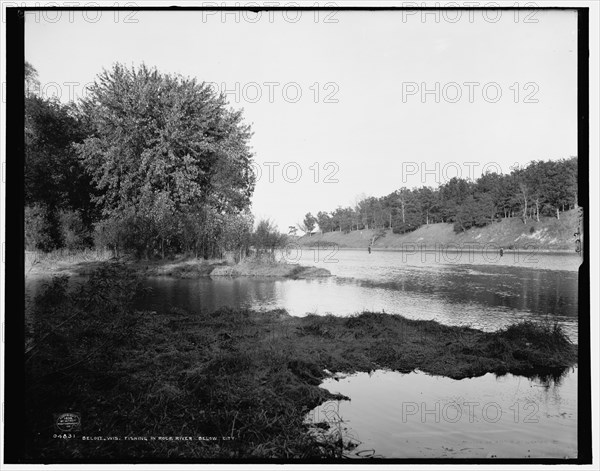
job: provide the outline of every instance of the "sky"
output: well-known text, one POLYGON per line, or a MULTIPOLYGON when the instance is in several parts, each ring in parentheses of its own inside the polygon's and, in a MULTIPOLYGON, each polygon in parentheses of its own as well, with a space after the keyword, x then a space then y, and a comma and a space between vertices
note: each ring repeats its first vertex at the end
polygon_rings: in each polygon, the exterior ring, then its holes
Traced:
POLYGON ((269 217, 283 230, 302 221, 306 212, 330 211, 339 206, 353 206, 361 197, 386 195, 402 187, 437 186, 456 176, 477 178, 483 169, 506 173, 533 160, 559 159, 577 155, 577 21, 575 12, 565 11, 499 11, 448 12, 441 14, 402 11, 272 12, 251 13, 193 11, 47 12, 26 14, 25 58, 38 70, 43 96, 58 95, 63 102, 80 97, 99 72, 117 62, 136 67, 142 63, 164 72, 193 76, 226 93, 231 107, 244 109, 245 122, 251 125, 254 133, 251 143, 258 178, 251 209, 257 218, 269 217))

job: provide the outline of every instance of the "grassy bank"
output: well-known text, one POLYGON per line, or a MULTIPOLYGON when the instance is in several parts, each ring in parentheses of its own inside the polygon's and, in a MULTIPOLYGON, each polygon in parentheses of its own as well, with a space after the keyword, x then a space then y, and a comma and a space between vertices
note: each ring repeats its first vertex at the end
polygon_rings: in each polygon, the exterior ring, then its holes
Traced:
MULTIPOLYGON (((173 260, 145 260, 126 259, 122 261, 137 274, 145 276, 169 276, 178 278, 229 277, 249 276, 300 279, 326 277, 332 275, 327 269, 303 266, 296 264, 272 261, 265 259, 248 258, 239 263, 227 262, 219 259, 207 260, 185 257, 180 257, 173 260)), ((74 253, 63 253, 38 254, 31 252, 26 253, 26 275, 46 275, 53 274, 76 275, 88 275, 111 259, 111 254, 107 252, 96 253, 95 251, 74 253)))
POLYGON ((263 312, 227 309, 191 315, 175 307, 165 312, 139 312, 133 308, 136 296, 143 295, 140 280, 132 269, 116 264, 105 264, 95 271, 83 286, 69 291, 66 277, 57 277, 27 309, 27 382, 25 419, 31 432, 26 438, 27 462, 182 460, 203 461, 250 459, 341 459, 345 444, 323 432, 310 432, 303 418, 312 408, 329 399, 337 399, 318 386, 329 373, 363 371, 385 368, 406 372, 418 369, 428 373, 460 378, 476 376, 489 372, 534 375, 559 372, 577 362, 576 351, 559 327, 523 323, 492 334, 468 328, 444 326, 432 321, 417 321, 382 313, 364 313, 348 318, 325 316, 292 317, 282 310, 263 312), (53 438, 53 413, 80 412, 83 430, 72 439, 53 438), (201 437, 218 437, 214 440, 152 440, 148 437, 201 437), (120 438, 114 441, 81 440, 81 436, 120 438), (144 437, 148 440, 130 440, 125 437, 144 437))
MULTIPOLYGON (((439 246, 464 246, 468 244, 478 244, 483 247, 489 244, 490 248, 521 249, 533 248, 544 251, 575 251, 575 238, 573 234, 577 231, 578 219, 577 211, 572 210, 561 213, 561 220, 551 217, 542 217, 539 222, 530 220, 525 225, 520 218, 509 218, 482 228, 474 228, 458 233, 454 232, 453 225, 441 223, 422 226, 413 232, 402 234, 394 234, 388 229, 385 236, 376 240, 372 247, 383 249, 398 249, 424 246, 430 250, 439 246)), ((348 232, 333 232, 300 237, 296 242, 304 246, 337 246, 343 248, 367 248, 371 242, 376 231, 367 229, 348 232)))

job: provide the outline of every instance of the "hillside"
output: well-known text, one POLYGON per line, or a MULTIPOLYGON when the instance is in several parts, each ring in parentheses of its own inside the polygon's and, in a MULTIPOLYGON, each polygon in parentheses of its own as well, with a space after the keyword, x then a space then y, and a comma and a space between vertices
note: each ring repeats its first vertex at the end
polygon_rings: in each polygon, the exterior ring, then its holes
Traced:
MULTIPOLYGON (((440 245, 456 244, 458 246, 475 243, 484 245, 489 244, 507 249, 515 248, 534 247, 540 250, 559 251, 575 251, 575 239, 574 234, 577 230, 577 210, 572 210, 561 213, 561 220, 550 217, 541 218, 540 222, 529 220, 525 225, 520 218, 505 219, 501 221, 482 228, 474 228, 462 233, 455 233, 452 224, 441 223, 426 225, 413 232, 405 234, 394 234, 387 229, 385 236, 379 239, 373 244, 373 248, 386 249, 401 249, 409 244, 415 244, 419 247, 426 247, 432 249, 440 245)), ((297 239, 297 243, 304 246, 329 245, 335 244, 341 248, 367 248, 376 231, 364 229, 350 232, 346 234, 342 232, 332 232, 310 236, 304 236, 297 239)))

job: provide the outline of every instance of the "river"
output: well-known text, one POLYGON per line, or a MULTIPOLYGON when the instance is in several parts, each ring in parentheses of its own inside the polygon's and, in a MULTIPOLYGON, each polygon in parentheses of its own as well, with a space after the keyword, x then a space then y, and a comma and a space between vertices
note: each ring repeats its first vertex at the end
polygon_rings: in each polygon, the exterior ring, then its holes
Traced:
MULTIPOLYGON (((578 269, 582 259, 577 254, 509 253, 461 252, 413 253, 390 251, 305 249, 282 254, 287 261, 327 268, 335 277, 307 280, 282 280, 243 278, 224 278, 187 280, 156 278, 148 281, 153 290, 144 307, 156 308, 176 304, 193 312, 210 311, 222 306, 241 306, 254 309, 285 308, 291 315, 302 316, 310 313, 346 316, 367 310, 401 314, 413 319, 433 319, 448 325, 466 325, 489 331, 526 319, 561 323, 573 341, 577 341, 578 311, 578 269)), ((334 426, 330 430, 357 445, 349 457, 417 458, 575 458, 577 454, 577 367, 558 379, 539 379, 508 375, 497 377, 493 374, 461 380, 430 376, 417 371, 407 374, 385 371, 326 380, 321 387, 349 396, 351 401, 327 402, 307 415, 307 420, 326 420, 334 426)))
MULTIPOLYGON (((310 313, 346 316, 367 310, 401 314, 412 319, 433 319, 448 325, 465 325, 489 331, 526 319, 560 323, 573 341, 577 341, 578 311, 578 268, 582 260, 575 254, 517 253, 454 252, 422 253, 354 250, 304 249, 279 255, 291 262, 327 268, 335 277, 307 280, 278 280, 266 278, 220 278, 182 279, 156 277, 146 280, 151 292, 137 307, 154 310, 178 305, 192 313, 209 312, 223 306, 263 309, 284 308, 292 315, 303 316, 310 313)), ((498 377, 490 373, 482 377, 459 380, 430 376, 417 371, 407 374, 385 371, 326 380, 322 386, 350 397, 351 401, 327 403, 309 413, 307 420, 326 416, 343 437, 358 445, 350 455, 355 457, 374 456, 386 458, 564 458, 577 456, 577 367, 558 379, 535 379, 509 375, 498 377)), ((30 293, 37 283, 29 283, 30 293)))
POLYGON ((288 261, 329 269, 335 277, 309 280, 275 280, 267 278, 220 278, 180 279, 156 277, 147 281, 152 291, 140 307, 157 309, 175 304, 192 312, 211 311, 224 306, 264 309, 283 308, 296 317, 310 313, 348 316, 366 310, 401 314, 412 319, 433 319, 448 325, 466 325, 490 332, 521 320, 556 321, 563 325, 572 340, 577 342, 578 292, 578 268, 581 258, 575 254, 506 254, 496 260, 475 254, 470 261, 469 254, 450 254, 456 261, 434 254, 414 255, 393 251, 375 251, 369 254, 365 251, 324 249, 320 251, 303 249, 302 253, 288 254, 288 261))

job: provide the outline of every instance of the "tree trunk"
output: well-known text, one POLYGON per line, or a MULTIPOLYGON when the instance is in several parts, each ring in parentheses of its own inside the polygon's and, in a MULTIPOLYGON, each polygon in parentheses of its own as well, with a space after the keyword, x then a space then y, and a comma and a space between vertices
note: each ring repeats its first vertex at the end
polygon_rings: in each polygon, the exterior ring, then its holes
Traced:
POLYGON ((558 206, 557 208, 556 206, 556 213, 557 219, 560 219, 559 210, 558 206))

